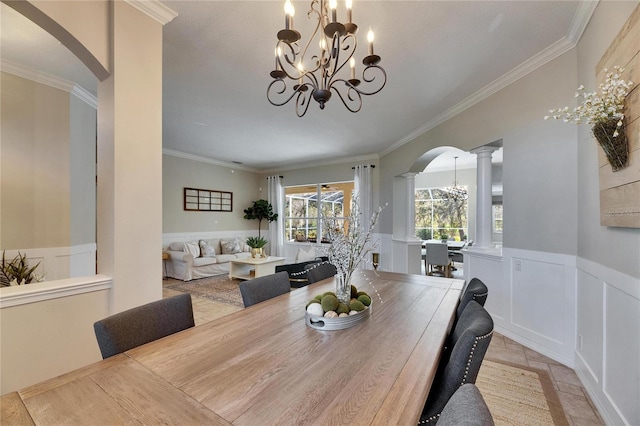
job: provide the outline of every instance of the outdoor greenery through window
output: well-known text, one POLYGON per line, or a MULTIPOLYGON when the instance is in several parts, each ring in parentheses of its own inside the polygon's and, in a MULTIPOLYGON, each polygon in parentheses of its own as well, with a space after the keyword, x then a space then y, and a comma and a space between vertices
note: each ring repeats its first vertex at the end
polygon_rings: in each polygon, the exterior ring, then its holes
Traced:
POLYGON ((354 188, 353 182, 338 183, 285 187, 285 222, 284 227, 285 241, 294 242, 329 242, 322 228, 322 214, 339 218, 348 217, 354 188))
POLYGON ((498 233, 503 233, 503 208, 502 204, 494 204, 492 209, 493 217, 493 232, 498 233))
POLYGON ((447 198, 444 190, 436 188, 415 189, 415 228, 416 236, 422 240, 437 239, 453 239, 459 241, 463 241, 467 239, 468 231, 468 204, 467 200, 451 200, 447 198))

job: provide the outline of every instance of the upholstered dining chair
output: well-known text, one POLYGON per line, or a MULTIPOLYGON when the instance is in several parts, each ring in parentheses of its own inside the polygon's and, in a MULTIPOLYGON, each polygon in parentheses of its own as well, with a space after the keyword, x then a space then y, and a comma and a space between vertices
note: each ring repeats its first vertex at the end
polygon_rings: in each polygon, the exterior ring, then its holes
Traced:
POLYGON ((337 268, 332 264, 328 262, 321 262, 307 267, 307 276, 309 284, 310 284, 332 277, 337 274, 337 268))
POLYGON ((460 387, 449 400, 445 406, 437 422, 437 426, 494 426, 493 418, 485 401, 476 385, 468 383, 460 387))
POLYGON ((434 267, 442 270, 445 277, 450 278, 451 276, 451 262, 449 257, 447 245, 443 243, 426 243, 425 246, 426 250, 425 265, 425 270, 427 275, 432 275, 436 271, 434 267))
POLYGON ((475 383, 480 367, 492 337, 494 326, 491 316, 481 305, 474 301, 469 301, 449 339, 452 348, 449 354, 443 354, 440 361, 437 372, 420 419, 420 424, 435 424, 446 404, 459 387, 467 383, 475 383))
POLYGON ((245 308, 289 292, 291 289, 289 281, 289 275, 285 270, 274 274, 264 276, 240 283, 240 290, 245 308))
POLYGON ((191 296, 188 292, 179 295, 142 305, 113 315, 94 323, 94 330, 103 359, 113 356, 149 342, 156 340, 194 326, 193 310, 191 296))
POLYGON ((488 289, 486 285, 478 278, 473 277, 469 282, 465 290, 464 291, 458 306, 456 314, 456 317, 459 318, 466 306, 471 300, 475 300, 477 302, 482 306, 484 306, 486 302, 488 295, 488 289))

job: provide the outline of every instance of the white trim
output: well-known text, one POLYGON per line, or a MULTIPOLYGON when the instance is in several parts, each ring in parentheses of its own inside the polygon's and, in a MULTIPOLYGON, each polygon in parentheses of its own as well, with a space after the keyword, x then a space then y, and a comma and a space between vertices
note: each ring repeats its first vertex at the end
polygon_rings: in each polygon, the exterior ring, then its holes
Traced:
POLYGON ((238 170, 241 170, 256 173, 261 173, 258 169, 234 163, 218 160, 208 157, 191 154, 171 149, 163 148, 162 151, 163 154, 175 157, 206 163, 238 170))
POLYGON ((579 41, 599 3, 599 0, 584 0, 579 2, 579 6, 574 15, 567 35, 567 38, 575 44, 579 41))
POLYGON ((65 279, 61 280, 28 284, 23 286, 5 287, 0 288, 0 309, 58 298, 103 290, 109 290, 112 286, 112 278, 104 275, 94 275, 96 276, 65 279))
POLYGON ((163 25, 169 23, 179 14, 157 0, 125 0, 125 2, 163 25))
POLYGON ((0 71, 15 75, 35 82, 41 84, 70 93, 91 107, 97 110, 97 98, 87 90, 74 83, 56 76, 33 69, 13 62, 8 60, 2 60, 0 63, 0 71))

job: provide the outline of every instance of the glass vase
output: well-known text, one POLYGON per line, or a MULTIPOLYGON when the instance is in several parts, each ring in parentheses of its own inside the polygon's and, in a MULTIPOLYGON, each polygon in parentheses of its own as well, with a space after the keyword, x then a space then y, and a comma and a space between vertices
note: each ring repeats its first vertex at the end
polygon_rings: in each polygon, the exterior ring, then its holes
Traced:
POLYGON ((350 300, 351 292, 351 286, 349 281, 344 275, 340 274, 336 274, 335 276, 336 290, 336 294, 338 301, 344 303, 348 305, 350 300))

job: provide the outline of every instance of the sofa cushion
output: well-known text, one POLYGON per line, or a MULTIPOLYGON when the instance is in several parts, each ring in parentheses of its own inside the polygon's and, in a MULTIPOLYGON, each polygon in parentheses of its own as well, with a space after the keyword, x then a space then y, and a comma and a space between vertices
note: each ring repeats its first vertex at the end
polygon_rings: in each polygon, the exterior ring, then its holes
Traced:
POLYGON ((299 263, 304 262, 315 260, 316 256, 316 251, 315 247, 310 247, 307 249, 300 248, 297 253, 295 261, 295 263, 299 263))
POLYGON ((214 246, 208 241, 206 240, 200 240, 199 243, 201 253, 202 257, 215 257, 216 254, 214 246))
POLYGON ((241 242, 239 239, 221 239, 220 243, 222 251, 222 254, 233 254, 243 252, 241 242))
POLYGON ((191 242, 185 242, 183 246, 183 251, 190 254, 195 258, 200 257, 200 248, 198 244, 199 243, 191 242))
POLYGON ((214 257, 201 257, 197 258, 194 258, 194 260, 193 265, 197 267, 198 266, 203 266, 217 263, 217 259, 214 257))
POLYGON ((237 259, 236 255, 232 254, 220 254, 216 256, 216 258, 218 263, 222 263, 229 262, 229 261, 237 259))
POLYGON ((169 246, 169 250, 172 251, 185 251, 183 250, 184 246, 184 243, 182 242, 172 242, 169 246))

